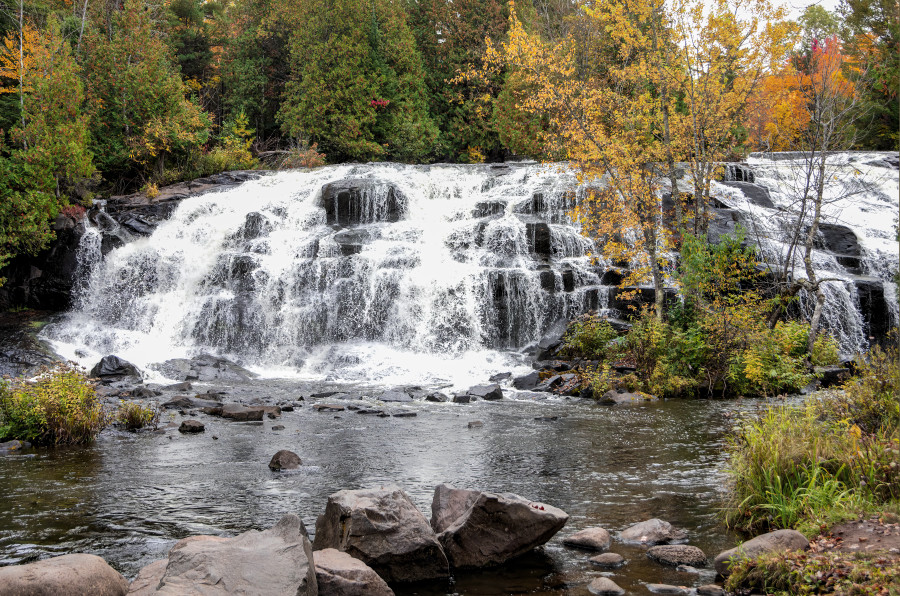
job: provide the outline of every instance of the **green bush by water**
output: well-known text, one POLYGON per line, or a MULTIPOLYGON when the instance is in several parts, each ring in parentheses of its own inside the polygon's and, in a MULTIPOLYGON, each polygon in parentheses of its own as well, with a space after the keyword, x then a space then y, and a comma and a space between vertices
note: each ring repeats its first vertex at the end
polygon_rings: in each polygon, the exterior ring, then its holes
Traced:
POLYGON ((70 364, 60 364, 52 368, 43 368, 35 380, 7 379, 0 381, 0 440, 18 439, 41 445, 58 445, 88 443, 106 426, 108 419, 95 392, 93 383, 82 370, 70 364))

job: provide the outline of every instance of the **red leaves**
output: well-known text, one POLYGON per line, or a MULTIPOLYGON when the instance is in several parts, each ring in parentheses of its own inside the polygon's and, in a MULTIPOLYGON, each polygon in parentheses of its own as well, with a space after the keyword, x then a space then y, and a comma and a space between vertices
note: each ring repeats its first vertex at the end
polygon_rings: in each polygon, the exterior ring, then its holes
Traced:
POLYGON ((383 108, 388 106, 391 100, 381 99, 372 99, 370 103, 371 106, 376 109, 383 108))

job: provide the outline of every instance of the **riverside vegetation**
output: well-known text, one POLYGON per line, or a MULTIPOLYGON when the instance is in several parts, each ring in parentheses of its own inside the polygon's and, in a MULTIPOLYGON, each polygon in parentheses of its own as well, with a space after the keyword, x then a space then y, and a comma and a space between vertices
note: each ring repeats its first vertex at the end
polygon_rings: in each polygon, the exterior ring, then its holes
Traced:
POLYGON ((135 430, 148 426, 155 426, 159 419, 159 412, 157 407, 125 402, 115 411, 105 410, 95 390, 95 384, 84 371, 71 364, 60 363, 51 368, 43 367, 33 381, 22 378, 0 380, 0 442, 11 440, 26 441, 36 445, 69 445, 89 443, 109 424, 118 423, 128 430, 135 430))

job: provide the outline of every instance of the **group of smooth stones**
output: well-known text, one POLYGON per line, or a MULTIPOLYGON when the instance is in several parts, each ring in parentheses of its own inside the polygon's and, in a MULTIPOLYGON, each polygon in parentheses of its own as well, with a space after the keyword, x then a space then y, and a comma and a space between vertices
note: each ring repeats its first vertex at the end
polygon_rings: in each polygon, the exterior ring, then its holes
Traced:
MULTIPOLYGON (((304 523, 294 514, 285 515, 274 527, 263 531, 251 530, 230 538, 200 535, 182 539, 173 546, 167 557, 142 568, 131 584, 100 557, 88 554, 70 554, 23 565, 0 568, 0 596, 123 596, 127 595, 212 596, 231 594, 278 596, 393 596, 390 584, 447 579, 454 569, 477 569, 500 565, 547 542, 567 523, 568 515, 560 509, 513 494, 460 489, 443 484, 435 488, 430 524, 402 489, 395 487, 340 491, 329 496, 325 511, 317 520, 314 541, 310 542, 304 523)), ((626 529, 619 534, 621 541, 647 545, 683 540, 684 533, 655 518, 626 529)), ((708 561, 700 549, 682 544, 651 545, 647 556, 668 565, 704 565, 708 561)), ((602 528, 589 528, 563 539, 567 546, 605 551, 610 547, 610 534, 602 528)), ((608 577, 598 577, 586 587, 595 596, 626 593, 608 577)), ((749 541, 739 550, 726 551, 716 558, 716 569, 727 572, 728 561, 735 556, 753 556, 759 552, 749 541)), ((620 554, 604 553, 590 559, 600 567, 615 568, 625 563, 620 554)), ((696 589, 700 595, 724 594, 720 586, 712 585, 696 589)), ((802 545, 780 542, 782 548, 806 548, 806 539, 802 545)), ((666 587, 647 585, 651 590, 662 592, 666 587)))

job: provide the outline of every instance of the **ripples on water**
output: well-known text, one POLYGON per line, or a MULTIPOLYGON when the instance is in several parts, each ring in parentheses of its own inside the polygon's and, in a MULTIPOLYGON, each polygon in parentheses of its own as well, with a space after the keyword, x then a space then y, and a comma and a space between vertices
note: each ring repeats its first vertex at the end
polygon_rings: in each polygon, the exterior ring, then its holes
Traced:
MULTIPOLYGON (((106 432, 93 447, 51 450, 0 458, 0 564, 12 564, 70 552, 91 552, 102 556, 129 578, 141 567, 164 556, 177 539, 197 533, 231 535, 253 528, 266 529, 287 512, 299 514, 311 532, 330 492, 395 483, 403 488, 428 518, 434 486, 440 483, 518 494, 563 508, 571 517, 565 529, 542 550, 494 571, 457 575, 452 586, 417 587, 408 594, 586 594, 585 583, 598 574, 587 561, 591 554, 561 547, 561 537, 594 524, 616 531, 649 517, 660 517, 688 530, 691 542, 712 556, 735 542, 718 524, 715 516, 725 479, 721 472, 727 420, 722 413, 744 407, 740 402, 678 401, 610 408, 575 399, 569 400, 480 402, 468 405, 416 403, 417 418, 380 418, 353 413, 317 413, 306 407, 262 423, 231 423, 203 416, 207 431, 200 435, 181 435, 175 428, 159 434, 106 432), (299 453, 305 465, 298 472, 275 474, 266 467, 272 453, 287 448, 299 453), (535 416, 560 416, 555 422, 536 422, 535 416), (483 420, 484 428, 467 429, 469 420, 483 420), (285 425, 284 431, 271 432, 272 423, 285 425)), ((712 581, 711 570, 697 578, 649 563, 641 550, 614 543, 612 549, 631 561, 612 576, 623 588, 645 592, 643 581, 690 585, 712 581)), ((288 385, 264 388, 265 393, 291 393, 288 385)))

